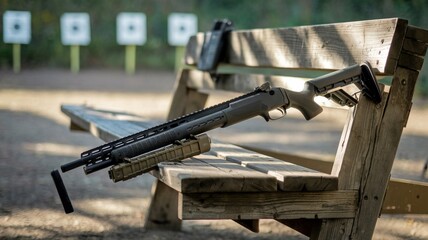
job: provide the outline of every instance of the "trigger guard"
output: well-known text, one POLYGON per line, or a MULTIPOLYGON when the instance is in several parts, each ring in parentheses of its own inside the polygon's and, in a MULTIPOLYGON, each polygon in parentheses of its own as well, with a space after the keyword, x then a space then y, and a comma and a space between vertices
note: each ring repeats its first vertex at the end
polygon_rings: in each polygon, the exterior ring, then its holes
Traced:
POLYGON ((260 115, 267 123, 270 119, 271 121, 269 114, 269 112, 261 114, 260 115))
POLYGON ((269 119, 272 120, 277 120, 285 116, 286 114, 286 110, 283 108, 277 108, 272 110, 267 113, 269 119), (272 116, 271 113, 278 113, 281 115, 277 116, 272 116))

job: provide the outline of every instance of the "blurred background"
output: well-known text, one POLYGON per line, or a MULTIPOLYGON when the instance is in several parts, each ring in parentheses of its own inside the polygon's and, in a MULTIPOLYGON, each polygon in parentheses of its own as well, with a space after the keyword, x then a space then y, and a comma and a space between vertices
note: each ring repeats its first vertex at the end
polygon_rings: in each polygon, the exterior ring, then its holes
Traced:
MULTIPOLYGON (((233 21, 236 29, 283 27, 371 19, 377 18, 398 17, 408 19, 411 25, 428 28, 428 2, 423 0, 382 0, 376 1, 362 0, 358 1, 350 0, 337 1, 333 0, 308 0, 294 1, 286 0, 252 1, 237 0, 233 1, 223 0, 121 0, 106 1, 98 0, 65 0, 61 1, 49 0, 0 0, 0 14, 7 10, 17 10, 30 11, 32 20, 32 34, 31 43, 27 45, 22 45, 21 56, 23 68, 47 67, 52 68, 68 68, 70 64, 69 48, 62 45, 60 37, 60 16, 66 12, 88 12, 91 20, 91 41, 90 45, 82 47, 80 59, 82 68, 102 68, 119 69, 123 67, 124 47, 117 44, 116 39, 116 15, 121 12, 144 12, 147 17, 147 41, 143 47, 137 47, 136 69, 151 68, 166 70, 174 69, 174 61, 175 47, 169 46, 167 40, 167 23, 168 15, 173 12, 194 13, 198 17, 198 31, 206 31, 210 29, 214 19, 219 18, 227 18, 233 21)), ((12 69, 12 45, 1 42, 0 47, 0 69, 12 69)), ((425 66, 419 82, 417 93, 419 97, 428 97, 428 74, 425 66)))

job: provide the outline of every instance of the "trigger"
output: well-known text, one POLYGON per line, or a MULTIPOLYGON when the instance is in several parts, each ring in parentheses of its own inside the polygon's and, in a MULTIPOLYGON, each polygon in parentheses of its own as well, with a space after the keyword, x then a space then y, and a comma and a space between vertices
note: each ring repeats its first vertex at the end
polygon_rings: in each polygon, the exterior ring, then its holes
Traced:
POLYGON ((268 118, 271 120, 276 120, 281 118, 285 116, 286 114, 286 110, 283 108, 277 108, 268 112, 268 118))

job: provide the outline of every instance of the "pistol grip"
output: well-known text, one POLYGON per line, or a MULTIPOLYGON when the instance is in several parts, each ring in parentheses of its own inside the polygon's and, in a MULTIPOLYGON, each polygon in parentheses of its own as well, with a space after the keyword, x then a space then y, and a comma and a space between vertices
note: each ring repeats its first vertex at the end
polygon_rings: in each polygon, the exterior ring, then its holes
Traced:
POLYGON ((300 92, 296 92, 288 90, 286 90, 286 92, 290 102, 290 107, 296 108, 298 110, 302 113, 306 120, 309 120, 313 118, 319 114, 323 111, 323 108, 320 106, 314 101, 315 93, 313 89, 313 86, 309 84, 306 84, 304 90, 300 92))

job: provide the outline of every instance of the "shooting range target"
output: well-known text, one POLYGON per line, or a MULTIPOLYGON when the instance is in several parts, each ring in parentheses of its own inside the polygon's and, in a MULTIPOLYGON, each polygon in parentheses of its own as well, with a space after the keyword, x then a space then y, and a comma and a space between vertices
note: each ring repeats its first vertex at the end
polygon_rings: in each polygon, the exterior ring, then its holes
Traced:
POLYGON ((90 19, 89 14, 85 13, 64 13, 61 17, 61 40, 64 45, 88 45, 91 39, 90 36, 90 19))
POLYGON ((22 44, 28 44, 31 39, 31 13, 26 11, 6 11, 3 16, 3 39, 5 43, 22 44))
POLYGON ((185 46, 187 43, 189 38, 197 33, 197 19, 196 15, 192 14, 176 13, 171 13, 168 18, 168 43, 173 46, 185 46))
POLYGON ((118 44, 123 45, 143 45, 146 41, 146 15, 142 13, 120 13, 117 17, 117 40, 118 44))

